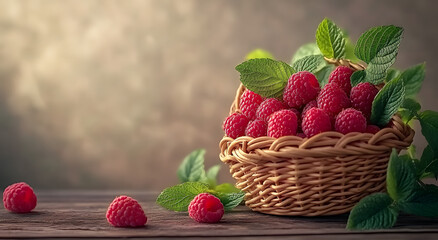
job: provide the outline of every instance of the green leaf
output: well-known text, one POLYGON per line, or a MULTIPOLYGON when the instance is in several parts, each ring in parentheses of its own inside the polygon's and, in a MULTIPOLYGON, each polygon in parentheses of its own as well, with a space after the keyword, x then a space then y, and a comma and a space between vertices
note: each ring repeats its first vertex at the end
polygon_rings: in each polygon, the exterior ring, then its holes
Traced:
POLYGON ((322 68, 322 69, 315 73, 315 75, 319 83, 321 88, 323 88, 328 82, 329 74, 330 76, 331 72, 335 69, 335 66, 330 64, 322 68))
POLYGON ((246 55, 246 60, 253 59, 261 58, 265 58, 274 59, 273 55, 269 52, 265 50, 261 49, 255 49, 246 55))
POLYGON ((407 148, 407 152, 408 156, 412 159, 415 159, 416 157, 416 146, 412 144, 407 148))
POLYGON ((407 155, 398 156, 397 152, 394 148, 391 154, 389 163, 388 165, 386 183, 387 181, 387 191, 390 197, 396 201, 403 201, 409 198, 414 190, 416 185, 417 181, 414 164, 409 156, 407 155))
POLYGON ((212 187, 216 186, 217 182, 217 176, 219 171, 221 167, 221 165, 214 165, 208 170, 206 175, 208 180, 208 184, 212 187))
POLYGON ((421 112, 419 115, 419 119, 421 127, 421 131, 423 135, 426 139, 429 145, 435 154, 435 156, 438 156, 438 112, 427 110, 428 111, 421 112))
POLYGON ((317 44, 312 42, 313 43, 308 43, 304 45, 303 45, 299 48, 298 49, 293 56, 292 61, 291 59, 291 64, 292 66, 295 62, 304 57, 312 55, 321 55, 321 52, 318 47, 317 44))
POLYGON ((208 185, 203 183, 195 182, 188 182, 177 185, 164 189, 162 193, 157 197, 157 203, 163 207, 169 210, 178 211, 187 211, 188 206, 193 198, 199 194, 203 193, 208 191, 208 185))
POLYGON ((406 89, 406 97, 415 97, 418 92, 420 91, 422 84, 423 81, 425 77, 425 63, 421 63, 423 64, 419 64, 407 69, 402 73, 400 78, 402 78, 406 89))
POLYGON ((357 42, 355 50, 355 55, 360 59, 367 63, 368 65, 365 71, 365 77, 364 81, 373 83, 374 84, 381 84, 387 75, 387 70, 392 66, 395 61, 403 32, 403 28, 390 25, 391 26, 385 26, 375 27, 370 29, 360 36, 357 42))
POLYGON ((398 215, 397 211, 391 207, 393 200, 385 193, 376 193, 363 198, 351 211, 348 220, 347 225, 347 229, 354 230, 352 229, 360 230, 379 229, 392 227, 395 223, 397 219, 398 215))
POLYGON ((387 74, 386 75, 384 83, 385 81, 385 83, 389 82, 394 79, 399 77, 401 73, 400 70, 394 69, 395 68, 391 68, 387 70, 387 74))
POLYGON ((353 43, 352 43, 350 38, 344 31, 345 45, 345 58, 350 60, 354 62, 358 62, 360 60, 354 55, 354 51, 355 47, 353 43))
POLYGON ((418 111, 421 109, 421 105, 415 100, 411 98, 406 98, 403 102, 400 108, 402 108, 398 111, 401 113, 402 120, 406 123, 408 123, 413 117, 418 115, 418 111))
POLYGON ((435 179, 438 175, 438 160, 432 149, 428 144, 425 149, 424 149, 421 157, 419 161, 416 162, 417 175, 420 179, 428 177, 431 175, 435 177, 435 179))
POLYGON ((224 207, 225 211, 230 210, 237 206, 243 201, 245 194, 244 192, 240 191, 237 193, 228 193, 216 192, 212 192, 212 194, 219 198, 224 207))
POLYGON ((356 71, 352 74, 350 78, 351 84, 352 88, 353 87, 359 84, 360 83, 364 82, 365 78, 366 75, 365 70, 359 70, 361 71, 356 71))
POLYGON ((343 35, 342 30, 338 27, 329 19, 325 18, 319 25, 316 32, 316 41, 319 48, 321 52, 325 57, 333 59, 339 59, 343 57, 345 53, 345 39, 343 35))
POLYGON ((310 55, 300 59, 293 64, 292 67, 296 72, 305 71, 306 71, 314 73, 320 71, 323 67, 327 65, 325 60, 323 56, 321 55, 310 55))
POLYGON ((178 169, 177 174, 179 179, 181 183, 188 182, 195 182, 205 180, 204 160, 205 150, 203 149, 199 149, 192 152, 187 156, 186 156, 181 164, 178 169))
POLYGON ((243 85, 248 89, 254 92, 259 94, 264 97, 276 97, 278 98, 282 96, 284 88, 285 87, 290 76, 295 72, 293 68, 289 65, 283 62, 264 58, 266 59, 254 59, 246 61, 235 67, 240 74, 240 79, 243 85))
POLYGON ((412 196, 408 201, 399 203, 399 206, 402 211, 409 214, 426 217, 438 217, 438 186, 430 184, 426 184, 428 185, 418 186, 416 190, 412 196))
POLYGON ((378 93, 375 98, 372 104, 372 109, 370 121, 374 124, 380 127, 385 127, 392 117, 397 111, 403 102, 405 93, 404 95, 405 90, 402 79, 398 78, 393 80, 385 85, 378 93))
POLYGON ((238 193, 242 191, 238 189, 233 185, 229 183, 225 183, 223 184, 218 185, 213 189, 217 192, 228 193, 238 193))

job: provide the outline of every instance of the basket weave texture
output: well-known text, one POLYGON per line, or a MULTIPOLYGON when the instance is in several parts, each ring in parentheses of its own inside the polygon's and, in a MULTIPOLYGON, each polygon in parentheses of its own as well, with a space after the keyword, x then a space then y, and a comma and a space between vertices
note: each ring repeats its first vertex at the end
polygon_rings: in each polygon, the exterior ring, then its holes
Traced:
MULTIPOLYGON (((295 136, 286 136, 279 138, 264 137, 254 138, 244 136, 234 139, 224 136, 220 143, 220 159, 229 166, 233 178, 237 180, 236 187, 246 192, 245 203, 252 210, 274 215, 307 216, 335 215, 348 212, 362 198, 372 193, 384 191, 386 184, 386 171, 392 148, 404 149, 412 143, 414 132, 411 128, 403 123, 399 116, 395 115, 391 120, 390 127, 384 128, 374 135, 369 133, 350 133, 345 135, 334 131, 321 133, 310 138, 303 138, 295 136)), ((229 113, 240 112, 239 106, 240 97, 245 90, 244 86, 240 85, 229 113)))

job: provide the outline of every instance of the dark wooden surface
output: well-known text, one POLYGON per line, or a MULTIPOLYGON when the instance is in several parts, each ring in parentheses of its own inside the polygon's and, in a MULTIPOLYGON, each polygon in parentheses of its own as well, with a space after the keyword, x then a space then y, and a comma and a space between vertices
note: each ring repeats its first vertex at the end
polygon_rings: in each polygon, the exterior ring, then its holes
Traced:
POLYGON ((178 213, 166 210, 155 204, 156 193, 109 191, 45 191, 38 193, 38 204, 34 212, 27 214, 13 214, 0 207, 0 238, 107 238, 127 237, 132 238, 180 238, 202 239, 206 237, 210 239, 218 239, 226 237, 242 239, 252 239, 256 238, 279 239, 289 238, 298 239, 362 239, 366 237, 374 239, 438 239, 438 219, 422 218, 402 215, 394 228, 387 230, 360 232, 344 230, 348 215, 325 217, 284 217, 272 216, 253 212, 244 206, 240 206, 225 215, 219 224, 199 224, 190 219, 186 213, 178 213), (105 215, 107 207, 114 197, 121 194, 126 194, 137 199, 143 207, 149 220, 145 227, 132 229, 111 227, 106 221, 105 215))

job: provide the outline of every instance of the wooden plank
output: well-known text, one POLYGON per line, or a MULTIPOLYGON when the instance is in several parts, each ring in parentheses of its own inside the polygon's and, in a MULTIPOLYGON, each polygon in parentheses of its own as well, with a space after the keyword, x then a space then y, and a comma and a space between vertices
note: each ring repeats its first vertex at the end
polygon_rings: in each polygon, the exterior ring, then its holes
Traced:
MULTIPOLYGON (((178 213, 166 210, 155 204, 156 193, 130 192, 126 195, 134 197, 141 203, 148 217, 147 227, 133 229, 117 228, 111 227, 106 221, 105 215, 107 207, 114 197, 124 193, 120 191, 47 191, 38 193, 38 205, 34 212, 29 214, 15 214, 8 212, 4 209, 0 209, 0 238, 61 237, 107 238, 112 237, 202 237, 206 236, 252 238, 258 237, 313 236, 322 238, 322 236, 350 239, 356 236, 363 236, 363 232, 353 232, 344 230, 348 215, 325 217, 280 217, 252 212, 248 208, 241 206, 231 212, 226 214, 219 224, 199 224, 190 219, 186 213, 178 213)), ((408 216, 401 216, 396 226, 392 229, 368 232, 373 238, 403 235, 414 236, 421 234, 423 239, 438 238, 438 220, 434 219, 408 216)))

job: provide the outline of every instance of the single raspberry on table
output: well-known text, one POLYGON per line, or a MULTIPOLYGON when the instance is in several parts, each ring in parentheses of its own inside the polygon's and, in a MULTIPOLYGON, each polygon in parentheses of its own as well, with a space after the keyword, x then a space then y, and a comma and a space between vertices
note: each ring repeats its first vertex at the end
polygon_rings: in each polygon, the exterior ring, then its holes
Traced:
POLYGON ((268 136, 276 138, 283 136, 291 135, 295 135, 297 131, 298 125, 297 117, 295 113, 293 111, 284 109, 286 110, 281 110, 274 113, 273 113, 269 119, 268 124, 268 136))
POLYGON ((306 71, 302 71, 294 74, 289 78, 286 86, 283 93, 283 99, 286 104, 293 108, 300 108, 309 102, 315 99, 320 91, 320 86, 318 81, 316 77, 311 73, 306 71))
POLYGON ((218 198, 210 194, 206 193, 201 193, 196 196, 190 203, 188 207, 189 216, 196 221, 200 223, 214 223, 220 221, 224 213, 224 207, 218 198))
POLYGON ((380 128, 378 126, 374 125, 367 125, 366 130, 366 131, 364 132, 369 133, 375 134, 380 131, 380 128))
POLYGON ((333 83, 327 83, 320 93, 317 99, 317 103, 318 107, 326 111, 326 113, 330 116, 332 120, 336 117, 336 115, 344 109, 350 107, 351 103, 347 95, 337 84, 333 83))
POLYGON ((367 122, 366 119, 360 111, 353 108, 347 108, 338 114, 336 118, 335 125, 335 129, 339 132, 345 134, 352 132, 358 132, 362 133, 366 131, 367 126, 367 122))
POLYGON ((313 100, 311 101, 305 105, 302 111, 301 116, 304 116, 306 112, 310 109, 314 107, 317 107, 317 103, 316 100, 313 100))
POLYGON ((245 130, 247 125, 249 121, 247 117, 244 114, 240 113, 233 113, 232 115, 228 116, 225 120, 223 124, 223 128, 227 136, 228 136, 235 139, 235 138, 246 135, 245 134, 245 130))
POLYGON ((347 95, 350 95, 351 87, 351 82, 350 78, 354 71, 350 68, 346 66, 338 66, 330 75, 328 81, 328 83, 334 83, 338 85, 347 95))
POLYGON ((36 206, 37 202, 37 198, 32 188, 27 184, 23 182, 19 182, 11 185, 6 188, 3 193, 3 200, 4 206, 7 210, 18 213, 26 213, 32 211, 36 206))
POLYGON ((304 133, 307 137, 311 137, 317 134, 322 132, 329 131, 332 129, 331 120, 328 114, 322 109, 317 108, 313 108, 309 109, 303 117, 302 124, 302 129, 304 133))
POLYGON ((107 221, 112 225, 116 227, 140 227, 145 225, 147 221, 147 218, 142 208, 138 202, 134 199, 130 197, 122 195, 123 196, 116 197, 109 206, 106 215, 107 221))
POLYGON ((245 116, 250 120, 254 120, 256 117, 256 113, 257 109, 264 99, 260 95, 249 90, 245 90, 240 99, 240 109, 245 116))
POLYGON ((358 110, 361 111, 368 121, 370 119, 372 107, 372 103, 374 99, 378 92, 378 89, 372 84, 368 82, 364 82, 366 83, 360 83, 351 89, 350 99, 353 107, 358 110))
POLYGON ((249 122, 245 131, 246 135, 251 137, 255 138, 263 136, 267 136, 267 124, 265 121, 259 119, 249 122))
POLYGON ((265 121, 266 122, 268 121, 271 114, 282 109, 284 109, 287 107, 285 103, 278 99, 274 98, 268 98, 262 102, 258 108, 256 113, 257 119, 260 119, 265 121))

